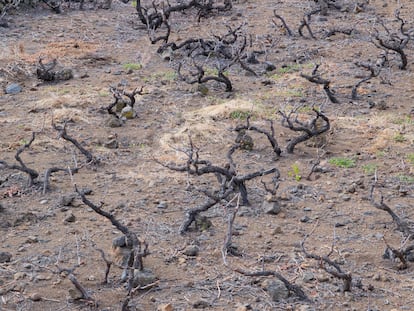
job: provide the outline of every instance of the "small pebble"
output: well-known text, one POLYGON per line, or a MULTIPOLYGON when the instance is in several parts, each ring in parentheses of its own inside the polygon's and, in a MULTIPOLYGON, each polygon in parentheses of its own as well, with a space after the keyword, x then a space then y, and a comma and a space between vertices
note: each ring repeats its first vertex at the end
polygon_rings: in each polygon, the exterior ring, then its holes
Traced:
POLYGON ((35 301, 41 301, 42 299, 41 295, 37 293, 34 293, 30 295, 29 298, 30 300, 35 301))

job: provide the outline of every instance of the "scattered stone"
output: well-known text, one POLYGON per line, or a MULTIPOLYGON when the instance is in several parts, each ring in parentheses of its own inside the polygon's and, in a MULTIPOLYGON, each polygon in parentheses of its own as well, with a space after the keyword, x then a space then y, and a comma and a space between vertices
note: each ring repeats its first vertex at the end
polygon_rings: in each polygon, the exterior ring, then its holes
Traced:
POLYGON ((321 273, 322 274, 318 274, 316 277, 317 281, 321 282, 325 282, 329 281, 329 276, 325 274, 321 273))
POLYGON ((157 206, 157 208, 161 209, 165 209, 169 206, 168 205, 166 201, 161 201, 157 206))
POLYGON ((351 197, 348 195, 341 195, 342 200, 346 202, 351 200, 351 197))
POLYGON ((0 263, 10 262, 12 257, 12 254, 8 252, 0 252, 0 263))
POLYGON ((270 202, 265 200, 262 204, 262 207, 266 214, 275 215, 279 214, 281 211, 281 207, 279 203, 279 202, 270 201, 270 202))
POLYGON ((108 142, 104 143, 104 147, 108 148, 109 149, 117 149, 119 146, 119 144, 116 138, 109 140, 108 142))
POLYGON ((200 231, 205 231, 209 229, 212 225, 212 223, 206 216, 202 216, 198 215, 196 217, 195 224, 196 228, 200 231))
POLYGON ((84 298, 83 295, 78 289, 74 288, 70 288, 68 291, 69 295, 71 298, 71 299, 75 300, 79 300, 83 298, 84 298))
POLYGON ((33 294, 29 295, 29 299, 33 301, 40 301, 42 300, 42 296, 38 293, 31 293, 33 294))
POLYGON ((203 84, 198 84, 197 88, 197 92, 198 91, 204 96, 206 96, 208 94, 209 90, 209 88, 203 84))
POLYGON ((187 246, 183 252, 183 254, 189 256, 194 257, 198 255, 199 253, 199 247, 196 245, 191 245, 187 246))
POLYGON ((112 128, 121 127, 122 125, 122 120, 117 117, 113 115, 110 115, 105 121, 105 126, 112 128))
POLYGON ((13 279, 16 280, 24 279, 26 275, 26 273, 24 272, 18 272, 13 275, 13 279))
POLYGON ((48 200, 46 199, 44 199, 39 202, 41 203, 39 204, 44 205, 48 203, 48 200))
POLYGON ((238 305, 235 311, 245 311, 252 310, 252 306, 251 308, 250 304, 246 304, 242 305, 238 305))
POLYGON ((12 290, 14 291, 23 293, 25 290, 28 284, 27 283, 22 281, 23 282, 18 282, 13 286, 12 290))
POLYGON ((302 209, 306 212, 308 212, 312 211, 312 208, 308 207, 304 207, 306 208, 302 209))
POLYGON ((289 297, 289 291, 281 280, 277 279, 273 280, 266 280, 264 285, 264 289, 268 292, 273 301, 277 302, 281 300, 286 299, 289 297))
POLYGON ((33 267, 31 263, 24 263, 23 266, 24 269, 29 269, 27 270, 32 269, 32 267, 33 267))
POLYGON ((163 51, 160 56, 161 56, 161 57, 164 61, 168 61, 172 60, 173 52, 172 48, 170 47, 169 47, 163 51))
POLYGON ((136 114, 134 110, 131 106, 126 106, 122 109, 121 114, 121 116, 127 119, 132 119, 136 117, 136 114))
POLYGON ((65 223, 72 223, 76 221, 76 218, 74 214, 72 213, 70 213, 65 217, 64 222, 65 223))
POLYGON ((28 236, 25 242, 26 243, 30 243, 30 244, 39 242, 38 238, 35 236, 28 236))
POLYGON ((300 221, 304 223, 306 223, 310 221, 311 220, 308 216, 304 216, 300 218, 300 221))
POLYGON ((157 278, 153 272, 149 269, 144 269, 140 271, 135 269, 134 274, 133 287, 144 287, 157 281, 157 278))
POLYGON ((308 305, 302 305, 296 310, 301 311, 313 311, 316 310, 312 307, 308 305))
POLYGON ((208 308, 210 307, 210 303, 207 301, 201 299, 199 300, 198 300, 192 303, 192 307, 195 309, 203 309, 208 308))
POLYGON ((171 303, 167 303, 169 304, 164 304, 160 305, 157 307, 157 311, 173 311, 174 309, 171 303))
POLYGON ((254 144, 253 139, 250 135, 246 134, 246 130, 240 130, 236 138, 235 142, 239 144, 240 144, 240 149, 249 151, 253 150, 254 144))
POLYGON ((73 202, 76 197, 76 195, 74 194, 69 194, 67 195, 63 195, 59 198, 58 205, 60 207, 67 206, 71 206, 73 202))
POLYGON ((351 185, 347 187, 346 192, 351 193, 355 193, 356 191, 356 184, 352 183, 354 184, 351 184, 351 185))
POLYGON ((49 274, 40 274, 36 275, 35 279, 38 281, 47 281, 52 279, 52 276, 49 274))
POLYGON ((14 220, 13 226, 16 227, 21 225, 25 223, 33 224, 37 223, 38 219, 37 215, 31 212, 26 212, 28 213, 22 213, 18 218, 14 220))
POLYGON ((263 63, 266 65, 265 66, 265 70, 268 72, 272 71, 276 69, 276 66, 272 63, 268 61, 267 61, 263 63))
POLYGON ((303 273, 302 279, 304 283, 308 283, 316 279, 315 278, 315 277, 313 273, 309 271, 307 271, 303 273))
POLYGON ((19 84, 15 83, 11 83, 7 85, 5 89, 6 94, 17 94, 21 92, 22 91, 22 87, 19 84))
POLYGON ((72 79, 74 77, 72 69, 63 69, 58 71, 57 71, 55 75, 55 80, 60 81, 66 81, 72 79))
POLYGON ((277 227, 273 230, 271 234, 274 236, 275 235, 282 234, 283 232, 282 228, 279 226, 277 227))

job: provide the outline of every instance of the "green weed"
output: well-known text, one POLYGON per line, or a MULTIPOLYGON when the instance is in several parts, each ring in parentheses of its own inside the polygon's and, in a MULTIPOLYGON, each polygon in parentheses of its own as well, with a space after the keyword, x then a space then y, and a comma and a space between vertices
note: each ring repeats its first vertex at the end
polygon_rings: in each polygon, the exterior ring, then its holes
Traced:
POLYGON ((404 175, 400 175, 396 177, 402 182, 410 184, 414 183, 414 176, 404 175))
POLYGON ((401 143, 406 141, 407 140, 405 136, 401 134, 396 134, 393 138, 394 141, 397 142, 401 143))
POLYGON ((338 157, 334 157, 330 159, 329 158, 329 163, 336 166, 343 168, 351 168, 355 166, 355 161, 354 159, 338 157))
POLYGON ((288 176, 291 177, 292 177, 298 182, 300 181, 302 177, 300 173, 300 169, 298 165, 299 164, 294 163, 293 165, 292 163, 291 169, 288 173, 288 176))
POLYGON ((414 164, 414 153, 410 153, 412 154, 408 154, 407 157, 408 162, 410 162, 413 166, 414 164))
POLYGON ((277 69, 277 73, 282 75, 285 74, 290 73, 297 72, 301 70, 301 65, 299 64, 289 64, 277 69))
POLYGON ((365 164, 367 165, 363 165, 362 168, 365 174, 374 174, 377 169, 378 168, 376 164, 365 164))
POLYGON ((142 64, 138 63, 126 63, 122 65, 125 70, 138 70, 142 69, 142 64))
POLYGON ((241 120, 245 120, 252 114, 248 111, 237 110, 233 111, 232 111, 229 116, 230 118, 236 120, 236 119, 241 120))

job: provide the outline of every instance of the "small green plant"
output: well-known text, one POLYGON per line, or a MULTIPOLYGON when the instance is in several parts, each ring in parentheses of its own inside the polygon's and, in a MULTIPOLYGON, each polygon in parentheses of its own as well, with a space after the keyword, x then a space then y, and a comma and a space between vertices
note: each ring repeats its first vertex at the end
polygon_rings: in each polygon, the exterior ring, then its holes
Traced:
POLYGON ((397 142, 401 143, 406 141, 407 140, 405 136, 399 133, 400 134, 396 134, 393 138, 395 142, 397 142))
POLYGON ((234 111, 232 111, 229 116, 232 119, 245 120, 252 114, 248 111, 236 110, 234 111))
POLYGON ((294 177, 294 179, 298 182, 300 181, 302 177, 300 173, 300 169, 297 163, 293 163, 295 164, 292 164, 291 169, 288 173, 289 178, 290 177, 294 177))
POLYGON ((24 139, 21 139, 19 142, 20 145, 22 146, 28 144, 28 140, 24 139))
POLYGON ((301 65, 297 64, 289 64, 277 69, 277 73, 282 74, 282 75, 287 73, 291 73, 295 72, 300 71, 301 67, 301 65))
POLYGON ((125 70, 138 70, 142 69, 142 64, 138 63, 126 63, 122 65, 125 70))
POLYGON ((351 168, 355 166, 355 161, 354 159, 338 157, 334 157, 330 159, 329 158, 329 163, 336 166, 344 168, 351 168))
POLYGON ((100 91, 98 94, 99 97, 106 97, 110 95, 110 93, 106 91, 100 91))
POLYGON ((385 157, 386 153, 384 150, 380 150, 376 152, 376 156, 379 157, 385 157))
POLYGON ((134 8, 136 8, 137 4, 137 1, 135 0, 133 0, 131 3, 134 8))
POLYGON ((414 183, 414 176, 406 175, 398 175, 397 178, 402 182, 410 184, 414 183))
POLYGON ((362 166, 362 168, 365 174, 374 174, 377 169, 377 165, 372 163, 371 164, 367 164, 362 166))
POLYGON ((391 122, 397 125, 412 125, 414 124, 414 120, 413 120, 408 116, 403 116, 405 117, 400 117, 393 120, 391 122))
POLYGON ((414 153, 410 153, 412 154, 408 154, 407 157, 408 162, 410 162, 413 166, 414 164, 414 153))

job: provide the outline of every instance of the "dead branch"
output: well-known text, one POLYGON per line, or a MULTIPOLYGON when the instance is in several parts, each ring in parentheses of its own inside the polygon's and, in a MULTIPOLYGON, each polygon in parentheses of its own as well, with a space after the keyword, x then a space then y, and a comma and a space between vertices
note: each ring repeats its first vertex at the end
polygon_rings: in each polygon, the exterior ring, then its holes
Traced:
POLYGON ((312 39, 316 39, 316 38, 313 33, 310 26, 310 23, 312 15, 316 14, 322 11, 320 10, 322 9, 317 9, 305 14, 300 25, 298 29, 298 32, 301 37, 305 37, 303 33, 303 29, 306 28, 309 34, 312 39))
POLYGON ((349 36, 356 32, 357 31, 353 28, 333 28, 328 30, 324 36, 325 39, 335 35, 339 33, 342 34, 348 35, 349 36))
POLYGON ((399 54, 401 62, 401 65, 398 67, 402 70, 405 70, 407 68, 408 62, 407 56, 404 50, 411 39, 411 35, 409 31, 403 29, 406 23, 400 16, 400 11, 396 9, 395 16, 400 23, 399 33, 391 33, 381 20, 380 23, 386 31, 386 35, 382 34, 379 34, 378 30, 375 30, 372 41, 377 47, 387 51, 391 50, 399 54))
POLYGON ((228 212, 227 229, 225 238, 222 249, 222 255, 224 264, 227 265, 227 261, 226 260, 227 254, 230 254, 234 256, 240 256, 240 254, 232 244, 233 228, 233 224, 239 209, 239 205, 240 195, 238 194, 231 200, 229 202, 226 207, 226 211, 228 212), (237 202, 236 206, 232 212, 228 211, 228 207, 231 202, 236 199, 238 201, 237 202))
POLYGON ((391 252, 393 258, 395 257, 399 259, 401 263, 398 267, 399 270, 404 270, 408 268, 408 262, 407 264, 406 254, 405 250, 402 249, 398 250, 389 245, 386 240, 384 236, 383 239, 383 240, 386 246, 386 253, 391 252))
POLYGON ((23 161, 20 156, 26 149, 30 148, 31 145, 35 139, 37 133, 33 132, 32 131, 32 136, 30 140, 18 149, 15 155, 15 159, 19 164, 20 165, 15 164, 9 165, 6 161, 2 160, 0 160, 0 165, 5 167, 6 168, 14 170, 18 170, 27 174, 28 176, 28 185, 29 187, 33 185, 35 180, 39 175, 39 173, 35 170, 26 166, 26 165, 23 161))
POLYGON ((328 273, 337 278, 343 280, 343 286, 342 290, 345 292, 347 291, 351 291, 352 285, 352 277, 351 273, 343 272, 338 263, 335 262, 329 258, 333 251, 333 245, 329 255, 321 256, 307 252, 305 248, 305 240, 312 234, 307 234, 301 243, 302 252, 304 253, 307 258, 311 258, 317 260, 322 268, 328 273), (327 264, 328 266, 324 265, 327 264))
POLYGON ((113 115, 118 118, 120 118, 120 116, 112 109, 115 107, 120 103, 124 103, 124 105, 127 105, 133 108, 136 102, 136 100, 135 96, 138 95, 144 95, 144 88, 142 85, 140 89, 136 88, 131 92, 128 92, 122 89, 119 89, 114 87, 110 87, 109 89, 112 94, 114 98, 114 102, 107 106, 106 109, 109 114, 113 115), (125 96, 129 101, 129 103, 127 103, 124 99, 125 96))
POLYGON ((246 271, 240 268, 235 268, 234 271, 243 275, 252 277, 263 276, 273 276, 275 277, 284 283, 286 287, 289 291, 294 293, 299 299, 306 301, 310 301, 310 300, 301 288, 300 286, 293 284, 290 282, 284 277, 279 273, 275 271, 262 271, 252 272, 246 271))
POLYGON ((141 1, 138 0, 136 6, 137 13, 139 18, 142 23, 151 29, 155 30, 160 27, 165 19, 168 20, 171 14, 175 12, 179 12, 184 13, 190 9, 195 9, 198 11, 197 16, 199 20, 202 17, 206 17, 214 12, 218 12, 227 11, 232 8, 232 0, 225 0, 222 5, 215 5, 213 1, 193 0, 186 2, 183 1, 177 4, 173 5, 169 3, 161 8, 157 7, 153 1, 152 8, 146 8, 141 5, 141 1))
POLYGON ((197 71, 189 74, 189 76, 183 76, 181 70, 182 64, 180 63, 177 70, 177 74, 179 78, 189 84, 197 84, 195 83, 201 84, 205 83, 209 81, 215 81, 224 84, 226 88, 225 89, 226 92, 232 92, 233 88, 232 84, 229 78, 224 73, 227 67, 217 67, 217 76, 209 75, 205 77, 205 71, 202 66, 199 65, 194 62, 194 66, 197 71))
POLYGON ((104 284, 108 284, 108 278, 111 266, 112 266, 112 261, 108 260, 105 255, 105 252, 101 249, 96 248, 96 250, 100 253, 102 258, 104 261, 106 265, 104 280, 102 283, 104 284))
POLYGON ((131 292, 134 286, 134 270, 142 271, 144 269, 143 262, 143 258, 149 255, 148 246, 147 242, 141 242, 138 238, 136 234, 128 229, 125 225, 121 224, 112 214, 107 212, 102 209, 103 203, 99 207, 87 199, 83 191, 78 190, 77 186, 75 184, 75 190, 81 198, 82 202, 86 205, 93 209, 96 213, 106 218, 120 231, 124 234, 125 238, 125 243, 131 246, 131 251, 129 255, 128 266, 128 291, 131 292), (144 244, 144 249, 142 249, 142 244, 144 244))
POLYGON ((223 200, 226 200, 231 193, 238 192, 240 195, 242 205, 249 205, 248 196, 246 186, 246 182, 260 176, 268 175, 277 172, 276 168, 261 170, 243 175, 239 175, 236 170, 236 167, 232 158, 233 153, 240 148, 240 144, 233 145, 227 153, 227 158, 228 162, 223 167, 214 165, 210 161, 199 159, 199 149, 193 143, 190 136, 189 141, 190 146, 188 150, 184 151, 188 158, 184 165, 180 165, 164 163, 154 158, 155 162, 171 170, 181 172, 186 172, 190 175, 199 176, 206 174, 214 174, 217 179, 219 188, 212 192, 205 190, 198 190, 205 194, 208 198, 204 204, 186 211, 185 215, 185 219, 179 230, 181 234, 187 231, 189 227, 195 220, 197 215, 202 212, 206 211, 223 200))
POLYGON ((330 128, 330 122, 328 118, 321 112, 314 108, 313 107, 313 112, 317 115, 306 122, 298 120, 298 115, 294 109, 288 114, 284 113, 286 112, 279 111, 279 113, 282 117, 282 126, 286 127, 293 131, 298 132, 302 132, 302 135, 301 135, 290 140, 290 141, 286 147, 288 153, 293 153, 296 145, 309 139, 315 136, 317 136, 329 130, 330 128))
POLYGON ((386 212, 390 215, 397 226, 397 229, 401 232, 402 232, 405 237, 412 237, 414 234, 414 232, 410 223, 401 219, 384 201, 384 198, 381 192, 380 195, 380 201, 375 201, 374 194, 375 189, 375 185, 374 183, 371 187, 370 194, 370 200, 372 205, 376 208, 382 210, 386 212))
POLYGON ((334 94, 330 88, 330 85, 331 81, 323 78, 317 73, 317 69, 318 71, 320 65, 316 64, 312 72, 312 75, 308 75, 301 73, 300 72, 300 76, 308 80, 309 82, 321 85, 323 85, 323 89, 325 92, 329 100, 333 103, 339 103, 338 99, 334 96, 334 94))
POLYGON ((68 135, 66 129, 67 123, 66 121, 62 127, 56 126, 58 125, 53 124, 54 129, 58 131, 59 133, 59 137, 63 138, 65 140, 70 142, 86 157, 88 165, 90 163, 97 163, 98 160, 94 158, 92 154, 87 150, 75 139, 68 135))
POLYGON ((52 174, 53 173, 61 171, 69 174, 72 175, 76 173, 78 173, 79 169, 78 167, 71 168, 67 168, 54 167, 46 169, 44 176, 43 187, 42 195, 43 194, 45 194, 49 188, 49 181, 50 177, 52 174))
POLYGON ((276 169, 275 175, 273 176, 272 181, 272 188, 270 188, 266 182, 262 180, 261 181, 262 184, 266 192, 272 195, 272 196, 276 196, 277 191, 280 185, 280 171, 276 169))
MULTIPOLYGON (((276 12, 276 8, 273 12, 275 18, 279 19, 281 22, 283 27, 288 35, 289 36, 291 37, 294 36, 293 32, 291 30, 288 26, 284 19, 279 15, 276 12)), ((272 20, 275 26, 278 26, 275 21, 276 20, 272 20)))
POLYGON ((351 95, 353 100, 357 99, 358 96, 357 93, 358 88, 361 84, 366 82, 373 78, 378 76, 380 73, 382 68, 387 60, 386 54, 382 54, 378 61, 374 64, 370 62, 356 62, 355 65, 362 68, 366 69, 370 71, 370 75, 364 78, 363 78, 359 81, 353 86, 351 95))
POLYGON ((71 273, 69 273, 68 278, 76 288, 82 295, 82 298, 79 298, 89 301, 94 302, 94 299, 90 296, 86 290, 79 282, 75 276, 71 273))
POLYGON ((243 130, 248 130, 257 132, 265 135, 268 139, 276 155, 279 156, 281 155, 281 150, 276 140, 274 130, 273 121, 269 119, 270 128, 270 132, 262 129, 258 127, 250 125, 250 116, 248 116, 246 120, 246 125, 238 125, 235 129, 236 132, 239 132, 243 130))
POLYGON ((38 63, 38 68, 36 69, 36 73, 38 78, 44 81, 54 81, 56 77, 56 72, 52 70, 55 68, 57 64, 57 60, 53 58, 52 62, 51 62, 47 64, 43 64, 42 60, 43 59, 39 58, 38 63))

